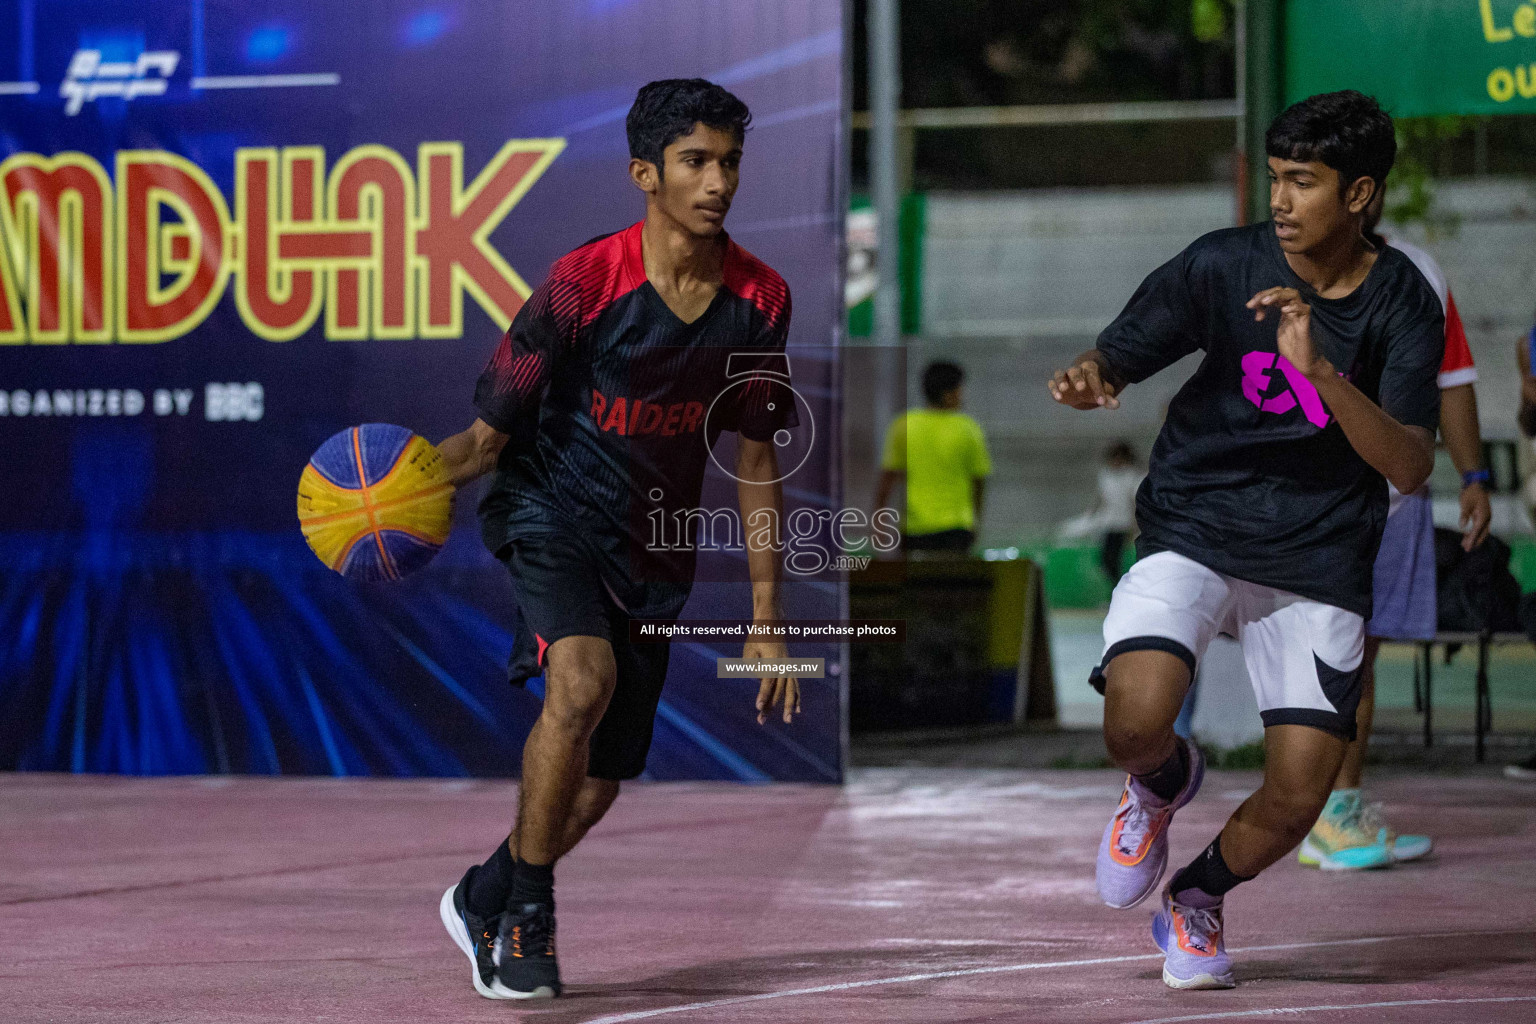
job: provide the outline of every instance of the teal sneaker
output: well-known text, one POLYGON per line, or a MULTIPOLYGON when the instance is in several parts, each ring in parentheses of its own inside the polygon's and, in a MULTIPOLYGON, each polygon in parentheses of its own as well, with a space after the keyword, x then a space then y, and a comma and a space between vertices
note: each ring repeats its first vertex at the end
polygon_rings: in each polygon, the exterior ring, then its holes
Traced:
POLYGON ((1323 813, 1302 843, 1298 853, 1298 860, 1302 865, 1319 867, 1324 870, 1366 870, 1390 867, 1394 861, 1389 831, 1372 809, 1366 808, 1360 801, 1358 791, 1335 791, 1323 813))
POLYGON ((1412 861, 1423 857, 1433 851, 1433 841, 1431 837, 1422 835, 1398 835, 1384 821, 1381 815, 1381 805, 1373 803, 1365 807, 1360 816, 1366 831, 1385 829, 1387 837, 1386 841, 1394 862, 1398 863, 1412 861))

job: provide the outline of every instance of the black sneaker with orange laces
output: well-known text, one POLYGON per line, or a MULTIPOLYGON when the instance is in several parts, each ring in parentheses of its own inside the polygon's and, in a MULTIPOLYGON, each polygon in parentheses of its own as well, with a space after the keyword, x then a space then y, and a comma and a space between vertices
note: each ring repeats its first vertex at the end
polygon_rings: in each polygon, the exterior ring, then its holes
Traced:
POLYGON ((554 998, 562 991, 556 954, 555 937, 556 925, 553 907, 542 902, 510 905, 500 920, 500 957, 497 975, 501 986, 516 998, 554 998))
POLYGON ((472 982, 477 993, 484 997, 494 999, 511 999, 520 997, 515 993, 509 991, 496 979, 496 969, 500 916, 482 919, 468 908, 466 899, 472 877, 478 866, 471 866, 459 883, 446 891, 440 901, 440 919, 455 943, 472 963, 472 982))

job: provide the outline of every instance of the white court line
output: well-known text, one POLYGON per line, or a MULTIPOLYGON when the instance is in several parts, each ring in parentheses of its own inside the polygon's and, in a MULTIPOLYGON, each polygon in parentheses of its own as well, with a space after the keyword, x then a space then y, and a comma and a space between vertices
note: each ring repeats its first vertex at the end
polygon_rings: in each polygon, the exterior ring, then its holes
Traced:
POLYGON ((921 973, 888 978, 842 983, 729 998, 603 1017, 584 1022, 587 1024, 614 1024, 668 1014, 787 997, 843 991, 873 986, 1045 968, 1083 966, 1155 959, 1162 959, 1162 953, 1069 961, 1049 962, 921 973))
POLYGON ((1133 1024, 1174 1024, 1180 1022, 1309 1013, 1313 1012, 1358 1010, 1376 1008, 1440 1005, 1536 1002, 1536 996, 1511 996, 1507 997, 1485 997, 1388 1001, 1356 1004, 1324 1005, 1233 1011, 1160 1018, 1138 1021, 1133 1024))
POLYGON ((0 95, 31 95, 39 92, 39 82, 0 82, 0 95))
MULTIPOLYGON (((584 1024, 616 1024, 658 1016, 773 999, 846 991, 877 986, 952 978, 1055 968, 1086 966, 1163 959, 1163 953, 1063 961, 1050 961, 912 974, 894 977, 832 984, 728 998, 606 1016, 589 1020, 584 1024)), ((1395 941, 1452 938, 1531 933, 1531 928, 1394 935, 1259 946, 1229 950, 1233 953, 1266 952, 1382 943, 1395 941)))
POLYGON ((340 75, 336 73, 199 77, 191 79, 191 87, 196 90, 215 89, 333 86, 340 84, 340 75))

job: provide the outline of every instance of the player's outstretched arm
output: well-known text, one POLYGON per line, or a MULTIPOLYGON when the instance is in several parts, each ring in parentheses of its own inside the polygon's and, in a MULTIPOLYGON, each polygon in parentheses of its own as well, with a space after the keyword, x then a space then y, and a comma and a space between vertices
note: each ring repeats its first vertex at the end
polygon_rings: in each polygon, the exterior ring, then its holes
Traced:
POLYGON ((1097 349, 1092 349, 1079 355, 1068 369, 1058 370, 1048 384, 1053 399, 1059 403, 1081 410, 1101 408, 1116 409, 1119 405, 1118 396, 1122 388, 1117 376, 1097 349))
POLYGON ((1276 312, 1281 317, 1277 335, 1277 351, 1311 382, 1358 454, 1404 494, 1413 493, 1427 481, 1434 464, 1434 436, 1426 428, 1401 424, 1339 374, 1334 365, 1314 347, 1310 329, 1310 308, 1296 288, 1272 288, 1258 293, 1246 304, 1259 321, 1276 312))
POLYGON ((496 430, 478 417, 468 429, 447 438, 436 446, 448 470, 450 482, 457 487, 476 479, 492 469, 508 440, 508 435, 496 430))
MULTIPOLYGON (((778 623, 782 618, 779 593, 780 570, 779 531, 782 520, 782 488, 775 449, 772 441, 755 441, 739 434, 736 470, 739 503, 746 536, 749 573, 753 589, 753 621, 759 624, 778 623)), ((755 704, 758 724, 764 724, 775 706, 782 705, 782 720, 788 724, 800 709, 799 684, 795 677, 762 677, 755 704)), ((786 644, 781 640, 749 640, 744 645, 742 658, 757 660, 782 660, 788 657, 786 644)))

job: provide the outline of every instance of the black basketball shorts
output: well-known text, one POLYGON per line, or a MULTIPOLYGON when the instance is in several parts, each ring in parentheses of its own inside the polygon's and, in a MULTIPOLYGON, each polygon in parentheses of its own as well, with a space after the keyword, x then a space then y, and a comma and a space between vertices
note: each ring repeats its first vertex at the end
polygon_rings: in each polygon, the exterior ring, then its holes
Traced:
POLYGON ((614 694, 591 739, 588 777, 616 781, 635 778, 643 772, 651 743, 655 716, 668 668, 670 644, 633 644, 630 639, 629 618, 601 577, 595 553, 572 531, 556 529, 516 538, 500 553, 513 578, 518 607, 513 655, 509 667, 509 680, 518 687, 544 671, 548 646, 569 636, 592 636, 607 640, 612 648, 617 670, 614 694))

